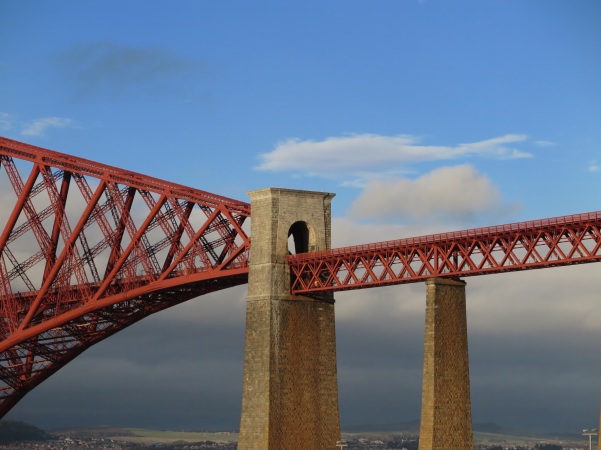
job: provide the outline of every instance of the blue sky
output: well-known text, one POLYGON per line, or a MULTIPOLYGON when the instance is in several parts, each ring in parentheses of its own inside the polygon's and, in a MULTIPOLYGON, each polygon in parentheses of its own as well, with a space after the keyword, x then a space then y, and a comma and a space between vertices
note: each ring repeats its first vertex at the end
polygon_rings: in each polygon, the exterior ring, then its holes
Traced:
MULTIPOLYGON (((0 5, 0 135, 243 200, 249 190, 272 186, 334 192, 334 246, 368 242, 442 231, 598 210, 601 181, 601 6, 597 0, 495 0, 271 1, 56 1, 4 0, 0 5)), ((577 429, 598 424, 601 366, 586 350, 601 338, 595 283, 600 269, 596 265, 468 280, 468 308, 475 420, 542 429, 577 429), (511 353, 530 341, 534 347, 511 353)), ((420 342, 423 338, 423 286, 340 294, 337 306, 342 422, 349 423, 410 420, 419 417, 420 342), (396 389, 406 403, 401 406, 388 394, 396 389), (368 388, 372 379, 381 380, 382 392, 368 388)), ((203 341, 219 341, 226 350, 204 349, 221 362, 198 366, 207 374, 225 364, 229 376, 210 392, 224 392, 198 402, 227 405, 222 412, 195 419, 235 426, 239 410, 245 291, 235 289, 231 304, 213 296, 152 318, 94 348, 26 398, 12 413, 45 424, 71 417, 49 419, 52 397, 95 367, 120 366, 120 349, 131 342, 129 368, 121 370, 123 387, 145 371, 140 342, 158 328, 179 328, 191 311, 221 319, 221 327, 204 321, 203 341)), ((167 423, 167 417, 149 417, 142 403, 128 405, 141 425, 167 423)), ((98 396, 106 400, 106 412, 114 410, 97 380, 98 396)), ((165 345, 166 354, 175 359, 177 344, 165 345)), ((89 384, 82 383, 81 395, 89 395, 89 384)), ((99 408, 93 417, 108 423, 99 408)), ((146 354, 149 361, 160 360, 159 354, 146 354)))

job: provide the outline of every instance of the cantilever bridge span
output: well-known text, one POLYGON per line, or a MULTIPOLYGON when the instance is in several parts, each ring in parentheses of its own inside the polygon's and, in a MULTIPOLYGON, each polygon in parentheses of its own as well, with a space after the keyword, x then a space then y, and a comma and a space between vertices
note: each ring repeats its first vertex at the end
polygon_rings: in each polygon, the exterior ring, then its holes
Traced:
POLYGON ((247 282, 249 246, 249 237, 242 227, 250 214, 249 204, 82 159, 2 138, 0 142, 0 233, 0 416, 4 414, 28 392, 90 346, 151 314, 200 295, 247 282))
MULTIPOLYGON (((147 316, 200 295, 248 282, 251 263, 251 243, 248 220, 251 216, 251 204, 0 137, 0 418, 10 410, 22 397, 90 346, 147 316)), ((317 309, 291 313, 290 317, 318 317, 317 322, 333 320, 333 308, 329 317, 311 316, 334 302, 329 292, 448 278, 442 289, 456 289, 460 277, 601 261, 601 212, 595 212, 330 250, 329 203, 332 195, 315 193, 319 203, 317 215, 327 212, 322 232, 326 235, 320 246, 309 245, 308 236, 316 230, 307 228, 297 234, 299 221, 285 226, 285 234, 305 235, 304 253, 286 256, 272 263, 284 267, 285 277, 273 276, 288 292, 278 300, 307 299, 318 303, 317 309), (319 246, 321 251, 306 251, 319 246)), ((306 202, 303 192, 276 190, 277 194, 255 191, 258 206, 252 221, 257 221, 259 211, 282 207, 285 195, 294 194, 294 209, 306 202)), ((263 379, 247 368, 257 363, 249 355, 249 342, 263 342, 247 329, 247 354, 245 362, 245 383, 256 392, 263 379)), ((264 444, 269 436, 246 434, 240 448, 297 448, 289 443, 264 444)), ((248 328, 263 300, 256 283, 249 297, 248 328)), ((333 448, 334 443, 315 442, 311 444, 295 442, 299 448, 333 448)), ((243 427, 256 427, 255 419, 245 419, 245 402, 257 399, 243 400, 243 427)), ((257 261, 265 255, 262 247, 254 246, 252 251, 257 261)), ((334 361, 332 387, 336 391, 334 361)), ((281 320, 271 309, 271 320, 281 320)), ((255 272, 264 271, 260 261, 255 272)), ((338 403, 336 394, 329 400, 338 403)), ((324 358, 315 362, 320 368, 324 358)))

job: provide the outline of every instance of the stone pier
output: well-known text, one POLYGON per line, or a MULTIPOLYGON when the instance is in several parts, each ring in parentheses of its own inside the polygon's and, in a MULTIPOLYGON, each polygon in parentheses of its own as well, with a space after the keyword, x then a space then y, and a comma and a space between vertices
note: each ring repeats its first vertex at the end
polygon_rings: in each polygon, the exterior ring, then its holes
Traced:
POLYGON ((333 295, 314 298, 290 295, 290 271, 285 259, 290 250, 297 253, 331 248, 331 200, 334 194, 272 188, 250 192, 252 215, 251 228, 252 244, 248 288, 242 412, 238 450, 336 450, 336 443, 340 438, 336 358, 336 350, 333 295))
POLYGON ((427 293, 422 403, 419 450, 474 450, 471 413, 465 286, 463 281, 445 278, 433 278, 426 281, 427 293))

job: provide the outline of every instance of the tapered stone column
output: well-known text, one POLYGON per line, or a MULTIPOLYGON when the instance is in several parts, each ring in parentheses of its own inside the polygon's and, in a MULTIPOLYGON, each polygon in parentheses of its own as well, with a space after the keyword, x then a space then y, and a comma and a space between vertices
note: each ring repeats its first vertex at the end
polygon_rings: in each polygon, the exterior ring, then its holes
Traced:
POLYGON ((474 450, 471 413, 465 287, 464 281, 442 278, 433 278, 426 281, 427 293, 422 403, 419 450, 474 450))
POLYGON ((238 450, 335 450, 340 436, 338 405, 334 311, 334 300, 332 296, 317 298, 290 295, 290 270, 285 260, 289 250, 289 234, 293 235, 296 252, 330 248, 331 227, 330 223, 332 194, 271 188, 251 192, 251 256, 249 272, 242 411, 238 450))

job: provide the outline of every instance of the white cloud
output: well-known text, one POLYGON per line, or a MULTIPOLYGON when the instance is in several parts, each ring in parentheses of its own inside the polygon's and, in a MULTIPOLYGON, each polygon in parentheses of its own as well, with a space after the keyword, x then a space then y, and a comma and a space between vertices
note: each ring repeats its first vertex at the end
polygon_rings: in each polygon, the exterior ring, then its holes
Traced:
POLYGON ((498 216, 508 211, 508 207, 502 204, 500 191, 482 174, 469 165, 461 165, 453 167, 444 167, 433 171, 414 180, 406 178, 398 178, 386 180, 375 179, 368 182, 361 194, 351 206, 350 215, 355 218, 400 219, 415 222, 449 221, 457 223, 467 223, 475 217, 485 215, 498 216))
POLYGON ((61 128, 71 126, 73 125, 73 121, 71 119, 58 117, 49 117, 33 120, 26 124, 21 132, 21 135, 26 136, 43 136, 45 132, 48 128, 61 128))
POLYGON ((596 172, 601 171, 601 167, 596 160, 594 160, 590 162, 588 167, 588 171, 592 172, 596 172))
POLYGON ((0 112, 0 131, 5 131, 10 130, 13 126, 12 120, 10 115, 6 113, 2 112, 0 112))
POLYGON ((558 145, 554 142, 545 140, 537 140, 539 141, 535 141, 534 144, 539 147, 548 147, 558 145))
POLYGON ((385 136, 370 134, 360 134, 341 137, 330 137, 320 141, 292 139, 279 143, 272 152, 260 154, 261 163, 256 169, 275 171, 298 171, 313 175, 327 176, 370 171, 376 169, 397 170, 410 164, 422 162, 442 160, 452 160, 474 156, 480 156, 501 159, 510 159, 531 157, 533 155, 507 145, 527 141, 527 135, 506 135, 481 141, 450 146, 440 146, 422 145, 417 137, 409 135, 385 136))

